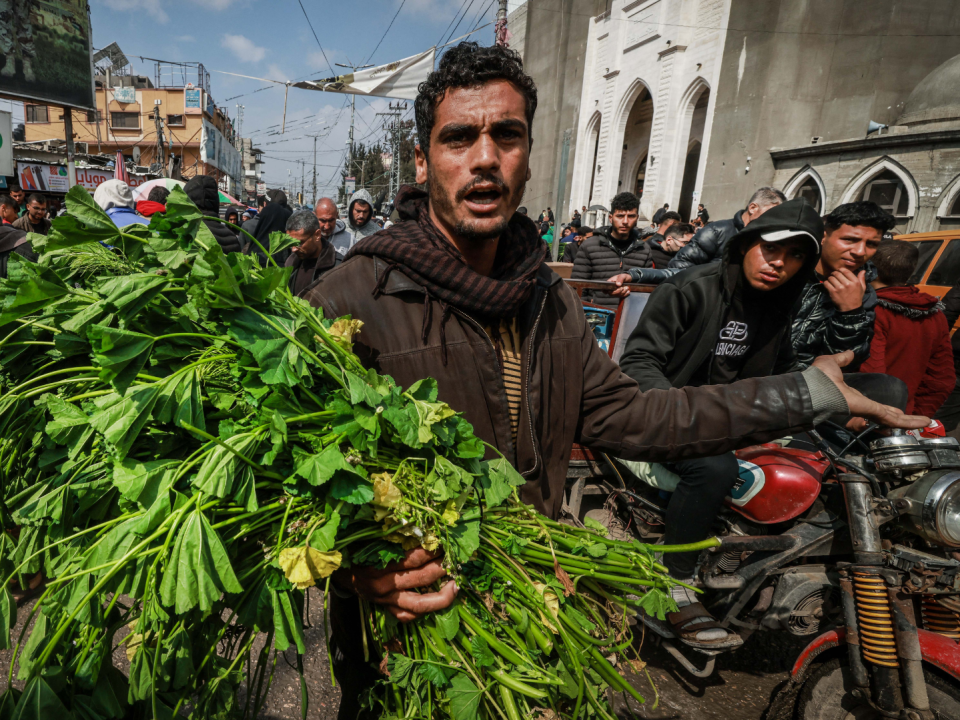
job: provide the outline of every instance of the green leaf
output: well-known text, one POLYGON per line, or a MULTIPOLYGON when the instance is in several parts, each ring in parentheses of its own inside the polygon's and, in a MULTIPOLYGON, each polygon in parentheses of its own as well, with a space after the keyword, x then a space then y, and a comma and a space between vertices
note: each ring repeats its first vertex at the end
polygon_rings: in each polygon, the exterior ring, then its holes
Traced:
POLYGON ((287 336, 294 336, 302 323, 302 318, 294 320, 278 315, 269 315, 265 313, 262 318, 249 307, 223 315, 229 326, 228 333, 233 338, 254 357, 260 368, 260 376, 267 385, 281 384, 291 386, 297 385, 307 370, 299 348, 290 341, 287 336), (280 333, 274 326, 281 328, 284 334, 280 333))
POLYGON ((121 395, 114 393, 98 399, 96 403, 99 409, 90 419, 90 423, 113 447, 119 460, 124 458, 149 420, 159 392, 158 386, 147 385, 129 388, 121 395))
POLYGON ((193 661, 191 637, 186 628, 182 626, 171 635, 164 638, 163 645, 163 654, 161 660, 164 675, 169 679, 172 689, 177 690, 188 686, 193 679, 195 668, 193 661))
POLYGON ((295 644, 299 654, 305 654, 306 648, 302 625, 302 617, 300 609, 292 599, 289 590, 272 591, 272 597, 275 637, 274 643, 277 649, 282 652, 289 648, 291 644, 295 644))
MULTIPOLYGON (((245 471, 249 466, 239 455, 249 458, 257 451, 261 438, 260 434, 241 433, 225 441, 224 445, 217 445, 206 457, 193 482, 194 486, 204 492, 218 497, 229 498, 241 491, 247 491, 247 479, 245 471)), ((247 509, 252 511, 258 507, 255 493, 246 499, 247 509)))
POLYGON ((69 294, 69 290, 52 268, 45 267, 24 263, 26 269, 27 276, 19 286, 12 302, 4 307, 0 317, 0 326, 5 325, 28 314, 35 312, 49 305, 53 302, 69 294))
POLYGON ((105 212, 94 201, 90 193, 81 186, 77 185, 68 190, 65 200, 67 213, 52 220, 51 228, 46 247, 48 251, 66 248, 90 242, 107 242, 118 237, 120 232, 116 225, 105 212))
POLYGON ((640 606, 648 615, 657 617, 660 621, 664 621, 667 612, 676 612, 677 608, 676 602, 668 595, 659 589, 651 588, 640 597, 640 606))
POLYGON ((188 371, 175 374, 166 379, 160 388, 158 400, 154 412, 154 418, 161 423, 172 423, 181 428, 185 423, 201 430, 206 430, 206 423, 203 407, 201 382, 198 369, 194 368, 188 371))
POLYGON ((603 537, 607 537, 608 533, 608 528, 598 521, 593 518, 588 517, 584 519, 584 524, 586 527, 595 531, 602 535, 603 537))
POLYGON ((178 614, 183 614, 198 605, 203 613, 207 615, 223 593, 238 593, 243 591, 235 575, 228 555, 217 533, 199 510, 194 510, 180 528, 175 544, 164 571, 160 590, 163 603, 168 607, 173 606, 178 614))
POLYGON ((154 341, 153 337, 130 331, 98 325, 91 325, 87 330, 87 336, 91 343, 96 363, 101 367, 99 375, 100 379, 111 384, 118 393, 125 392, 149 359, 150 354, 154 341))
POLYGON ((410 385, 406 393, 418 400, 426 402, 435 402, 438 395, 438 389, 436 380, 432 378, 426 378, 417 381, 410 385))
POLYGON ((8 650, 12 648, 11 639, 11 632, 16 625, 17 615, 16 603, 8 586, 4 586, 0 591, 0 650, 8 650))
POLYGON ((127 320, 131 319, 135 316, 155 298, 160 294, 169 281, 167 277, 153 273, 139 273, 113 278, 106 281, 100 288, 100 293, 105 296, 105 302, 117 310, 121 317, 127 320))
POLYGON ((323 552, 327 552, 333 549, 335 544, 336 535, 339 528, 341 517, 338 512, 334 511, 330 515, 329 519, 320 527, 313 531, 308 539, 308 543, 311 547, 323 552))
POLYGON ((69 720, 72 716, 43 677, 35 677, 27 683, 20 698, 13 716, 14 720, 69 720))
POLYGON ((295 473, 306 480, 312 485, 319 487, 328 481, 340 470, 346 471, 360 477, 364 477, 356 467, 347 462, 339 448, 335 445, 330 445, 317 454, 308 454, 295 445, 293 451, 294 457, 295 473))
POLYGON ((450 711, 454 720, 477 720, 482 691, 465 673, 457 673, 452 679, 450 688, 447 693, 450 700, 450 711))
POLYGON ((415 673, 415 664, 409 657, 397 652, 390 652, 388 658, 387 669, 391 684, 403 689, 412 689, 415 673))
POLYGON ((112 481, 124 497, 133 502, 137 502, 144 510, 152 507, 159 495, 169 490, 173 483, 179 463, 174 460, 153 460, 145 462, 129 459, 114 465, 112 481))
POLYGON ((444 667, 431 663, 421 663, 418 668, 421 675, 435 687, 438 689, 443 689, 449 687, 450 683, 450 677, 456 672, 451 668, 444 667))
POLYGON ((51 394, 44 394, 36 401, 36 405, 45 407, 53 418, 45 427, 45 431, 53 441, 60 445, 71 446, 81 439, 90 428, 88 416, 77 406, 51 394))
POLYGON ((586 553, 594 558, 599 558, 605 556, 607 552, 607 547, 602 543, 596 543, 585 546, 586 553))
POLYGON ((450 529, 449 534, 456 548, 447 548, 448 554, 452 555, 454 562, 462 563, 470 559, 479 548, 480 544, 479 532, 480 528, 480 520, 462 522, 450 529))
POLYGON ((432 613, 431 617, 435 620, 436 626, 441 636, 446 640, 453 640, 460 630, 460 616, 457 606, 455 604, 446 610, 440 612, 432 613))
POLYGON ((471 654, 479 666, 484 667, 492 667, 495 663, 495 658, 486 641, 481 636, 473 636, 470 641, 471 654))
POLYGON ((498 458, 487 463, 487 472, 480 476, 479 484, 483 489, 484 500, 487 508, 497 507, 512 495, 515 487, 523 486, 526 481, 505 458, 498 458))
POLYGON ((353 475, 339 474, 333 481, 330 492, 331 496, 336 499, 345 501, 352 504, 360 505, 370 503, 374 497, 374 492, 372 484, 363 478, 353 475))

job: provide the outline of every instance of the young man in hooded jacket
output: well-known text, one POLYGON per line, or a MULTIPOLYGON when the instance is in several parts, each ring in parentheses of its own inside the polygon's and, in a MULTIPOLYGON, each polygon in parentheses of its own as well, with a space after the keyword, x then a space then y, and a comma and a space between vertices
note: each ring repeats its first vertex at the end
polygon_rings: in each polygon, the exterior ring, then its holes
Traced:
MULTIPOLYGON (((823 226, 818 213, 804 199, 796 199, 773 208, 727 242, 721 262, 703 265, 666 280, 650 296, 639 321, 627 343, 620 363, 622 371, 637 382, 642 391, 729 384, 747 378, 760 378, 796 371, 798 362, 791 342, 791 310, 816 266, 823 226)), ((664 544, 684 544, 707 539, 725 498, 738 480, 738 463, 732 451, 711 457, 683 459, 668 466, 680 479, 668 505, 664 544)), ((691 592, 680 586, 673 594, 680 610, 666 618, 684 643, 702 649, 730 648, 742 644, 739 637, 718 625, 691 592)), ((694 573, 698 553, 664 554, 663 562, 673 578, 690 582, 694 573)))
POLYGON ((331 240, 338 254, 344 256, 359 241, 377 232, 381 229, 373 218, 373 198, 366 189, 359 189, 351 197, 347 212, 347 222, 337 222, 337 229, 331 240))
MULTIPOLYGON (((209 218, 219 218, 220 201, 219 196, 219 189, 216 179, 211 176, 203 175, 198 175, 187 182, 184 187, 184 191, 202 213, 209 218)), ((225 254, 242 251, 242 245, 236 233, 226 225, 214 219, 204 219, 203 222, 213 235, 225 254)))
MULTIPOLYGON (((357 244, 341 265, 325 273, 302 297, 330 318, 349 315, 365 323, 353 346, 360 360, 406 387, 425 376, 436 378, 441 398, 473 425, 475 433, 509 460, 526 480, 520 497, 550 517, 559 517, 571 450, 574 441, 624 457, 672 461, 692 455, 712 455, 807 428, 819 418, 851 410, 897 426, 922 427, 928 423, 869 401, 844 386, 836 358, 821 358, 811 371, 747 380, 728 386, 640 391, 597 344, 578 297, 547 265, 547 250, 530 219, 516 212, 531 174, 529 160, 537 91, 515 51, 465 42, 448 50, 420 89, 415 108, 419 143, 416 149, 417 179, 428 191, 403 186, 395 199, 400 222, 357 244)), ((331 595, 332 657, 343 690, 339 718, 357 720, 362 691, 377 679, 376 663, 364 661, 357 593, 405 622, 450 606, 458 592, 455 582, 447 581, 443 558, 418 547, 384 569, 354 566, 335 572, 331 595)))

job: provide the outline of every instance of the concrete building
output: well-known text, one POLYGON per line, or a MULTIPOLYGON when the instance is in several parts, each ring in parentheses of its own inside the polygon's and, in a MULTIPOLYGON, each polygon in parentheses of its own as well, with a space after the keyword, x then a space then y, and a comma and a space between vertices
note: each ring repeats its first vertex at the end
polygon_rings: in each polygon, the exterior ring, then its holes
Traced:
POLYGON ((264 193, 258 191, 258 187, 261 183, 263 162, 262 157, 263 150, 254 147, 251 138, 242 138, 241 143, 243 170, 243 197, 237 197, 249 205, 255 207, 257 196, 264 193))
MULTIPOLYGON (((948 62, 959 51, 960 3, 950 0, 589 0, 530 0, 510 13, 525 32, 513 42, 541 90, 526 203, 532 213, 550 204, 565 221, 581 205, 605 207, 618 190, 642 193, 641 211, 647 218, 665 202, 688 218, 703 201, 714 219, 732 216, 756 187, 771 184, 819 201, 824 213, 841 202, 866 196, 880 201, 896 213, 902 230, 930 230, 952 226, 950 192, 960 191, 960 146, 953 134, 960 130, 960 61, 948 62), (870 120, 892 127, 867 134, 870 120)), ((604 221, 602 209, 587 222, 604 221)))
MULTIPOLYGON (((165 72, 167 64, 157 63, 156 79, 137 75, 97 74, 95 78, 97 111, 72 111, 74 139, 82 152, 115 155, 120 150, 131 169, 135 166, 150 168, 157 173, 187 179, 199 174, 215 176, 224 192, 234 195, 239 191, 242 182, 241 155, 235 147, 236 138, 232 122, 224 110, 215 104, 209 94, 209 74, 198 64, 187 65, 177 64, 177 73, 165 72)), ((26 143, 65 139, 63 108, 26 102, 24 108, 26 143)))

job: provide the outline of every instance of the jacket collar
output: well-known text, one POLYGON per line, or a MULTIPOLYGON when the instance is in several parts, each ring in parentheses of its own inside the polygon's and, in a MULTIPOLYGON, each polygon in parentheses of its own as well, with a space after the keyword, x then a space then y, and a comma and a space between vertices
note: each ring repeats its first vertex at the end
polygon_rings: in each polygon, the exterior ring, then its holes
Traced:
POLYGON ((629 236, 630 243, 622 252, 617 246, 611 236, 612 226, 605 226, 596 231, 600 244, 604 245, 619 254, 626 255, 635 250, 643 244, 644 240, 641 239, 641 233, 635 228, 632 229, 629 236))

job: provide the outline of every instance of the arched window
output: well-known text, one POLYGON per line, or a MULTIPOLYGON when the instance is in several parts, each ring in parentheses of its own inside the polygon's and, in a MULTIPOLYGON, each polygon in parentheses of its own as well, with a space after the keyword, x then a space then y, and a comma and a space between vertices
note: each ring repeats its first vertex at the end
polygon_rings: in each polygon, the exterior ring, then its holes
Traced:
POLYGON ((636 177, 634 192, 638 198, 642 198, 643 193, 644 181, 646 173, 647 157, 644 157, 639 166, 636 177))
POLYGON ((958 193, 953 202, 948 212, 948 216, 960 216, 960 193, 958 193))
POLYGON ((856 200, 865 200, 872 201, 888 212, 899 217, 907 217, 909 210, 909 197, 908 192, 901 178, 890 170, 885 170, 866 183, 856 200))
POLYGON ((822 211, 823 201, 820 189, 813 177, 807 177, 803 184, 799 186, 793 196, 795 198, 804 198, 818 213, 822 211))

